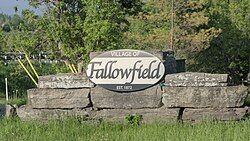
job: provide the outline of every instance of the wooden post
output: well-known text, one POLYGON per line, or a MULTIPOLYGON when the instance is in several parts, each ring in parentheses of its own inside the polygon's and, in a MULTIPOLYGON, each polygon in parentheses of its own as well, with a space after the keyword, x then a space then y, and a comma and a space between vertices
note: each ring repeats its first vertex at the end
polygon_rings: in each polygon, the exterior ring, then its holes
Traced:
POLYGON ((174 50, 174 0, 172 0, 171 9, 171 50, 174 50))
POLYGON ((6 91, 6 101, 8 101, 8 82, 6 81, 8 81, 6 77, 5 79, 6 91))
POLYGON ((83 61, 79 61, 81 62, 78 62, 77 67, 78 73, 83 73, 83 61))

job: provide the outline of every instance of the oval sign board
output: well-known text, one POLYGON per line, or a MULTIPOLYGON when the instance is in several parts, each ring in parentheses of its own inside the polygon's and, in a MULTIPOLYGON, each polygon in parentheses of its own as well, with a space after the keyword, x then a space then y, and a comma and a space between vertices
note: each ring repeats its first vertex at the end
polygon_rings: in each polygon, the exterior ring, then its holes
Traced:
POLYGON ((91 60, 88 66, 87 73, 88 78, 94 83, 103 87, 110 90, 124 92, 128 92, 141 90, 151 86, 157 83, 163 77, 165 72, 165 68, 163 64, 160 59, 151 54, 144 51, 134 50, 122 49, 124 50, 119 50, 109 51, 101 54, 91 60))

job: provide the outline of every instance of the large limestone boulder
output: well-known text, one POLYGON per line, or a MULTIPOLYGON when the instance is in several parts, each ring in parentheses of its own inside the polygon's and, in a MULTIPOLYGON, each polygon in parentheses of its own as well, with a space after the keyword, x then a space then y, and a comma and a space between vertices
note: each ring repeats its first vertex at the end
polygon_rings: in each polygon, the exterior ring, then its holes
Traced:
POLYGON ((105 108, 127 109, 150 108, 156 108, 162 106, 161 97, 162 99, 162 94, 161 90, 159 86, 155 86, 145 90, 136 92, 124 93, 120 93, 112 91, 110 91, 101 87, 95 87, 95 88, 91 90, 91 99, 94 107, 102 109, 105 108))
POLYGON ((192 107, 196 108, 207 107, 238 107, 242 106, 247 95, 247 87, 245 86, 230 86, 228 87, 165 87, 162 101, 165 106, 168 107, 192 107))
POLYGON ((104 109, 96 112, 93 118, 101 118, 107 121, 117 121, 122 122, 124 121, 126 116, 133 115, 141 115, 142 117, 142 121, 147 123, 151 122, 162 121, 176 121, 178 120, 179 110, 181 109, 177 108, 172 108, 160 107, 162 108, 148 109, 150 108, 140 109, 104 109))
POLYGON ((165 86, 174 86, 178 87, 195 86, 227 86, 227 79, 228 75, 226 74, 216 74, 204 73, 190 72, 187 72, 183 73, 169 74, 165 76, 165 86))
POLYGON ((6 105, 0 104, 0 117, 3 116, 5 116, 6 110, 5 106, 6 105))
POLYGON ((0 104, 0 117, 4 117, 2 116, 8 117, 12 117, 16 115, 16 108, 14 106, 6 104, 0 104))
POLYGON ((249 117, 250 117, 250 107, 247 107, 247 112, 246 116, 249 117))
POLYGON ((90 89, 84 88, 86 89, 32 89, 28 90, 28 105, 29 105, 33 108, 41 108, 54 109, 58 108, 64 109, 77 108, 81 108, 88 107, 90 104, 89 93, 90 95, 90 89))
POLYGON ((86 75, 86 73, 77 74, 71 73, 67 73, 63 74, 52 75, 44 76, 40 76, 38 82, 38 88, 67 88, 65 89, 74 88, 89 88, 94 87, 94 84, 91 82, 89 80, 86 75))
POLYGON ((246 107, 244 108, 208 108, 196 109, 186 108, 183 113, 182 118, 185 121, 193 121, 210 120, 220 120, 224 121, 231 120, 239 120, 246 116, 248 108, 246 107))
POLYGON ((0 104, 0 117, 7 115, 6 114, 6 105, 4 104, 0 104))
POLYGON ((22 120, 43 120, 58 119, 62 119, 70 117, 89 117, 89 113, 90 109, 69 109, 71 110, 65 109, 33 109, 32 107, 28 106, 22 106, 18 108, 17 109, 17 113, 18 117, 22 120))

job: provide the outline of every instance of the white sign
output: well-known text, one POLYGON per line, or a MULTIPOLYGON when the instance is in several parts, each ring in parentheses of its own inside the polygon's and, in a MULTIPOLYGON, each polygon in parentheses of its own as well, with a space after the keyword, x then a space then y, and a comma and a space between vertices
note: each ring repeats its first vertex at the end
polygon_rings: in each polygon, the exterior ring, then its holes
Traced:
POLYGON ((157 83, 163 77, 165 72, 165 68, 163 64, 160 59, 149 53, 143 51, 135 50, 130 50, 125 49, 121 50, 109 51, 97 56, 91 60, 88 66, 87 73, 88 78, 94 83, 99 85, 107 89, 115 91, 127 92, 141 90, 151 86, 157 83))

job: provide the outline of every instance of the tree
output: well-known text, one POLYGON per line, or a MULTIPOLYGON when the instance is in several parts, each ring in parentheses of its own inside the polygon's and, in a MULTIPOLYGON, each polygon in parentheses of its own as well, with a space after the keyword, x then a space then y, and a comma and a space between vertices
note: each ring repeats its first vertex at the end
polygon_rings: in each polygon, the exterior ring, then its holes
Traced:
MULTIPOLYGON (((32 16, 28 16, 34 18, 26 19, 30 22, 35 23, 34 31, 38 34, 43 37, 38 40, 37 44, 42 46, 46 46, 46 50, 50 52, 57 52, 57 57, 65 59, 75 63, 83 60, 87 63, 88 54, 92 51, 98 51, 122 48, 121 44, 122 38, 122 33, 126 30, 128 25, 124 15, 126 15, 125 11, 130 11, 131 13, 135 13, 127 5, 132 3, 122 4, 120 0, 109 1, 107 0, 99 0, 95 1, 89 0, 67 0, 49 1, 38 0, 29 2, 34 6, 38 6, 42 4, 47 5, 47 10, 45 14, 37 19, 32 16)), ((133 6, 137 6, 132 2, 133 6)))
POLYGON ((141 11, 136 15, 132 15, 127 18, 130 24, 130 26, 129 31, 124 34, 125 40, 124 44, 128 48, 133 48, 151 50, 153 49, 158 50, 169 48, 170 40, 170 14, 171 16, 170 9, 170 5, 169 1, 163 0, 147 0, 142 6, 141 11))
MULTIPOLYGON (((249 16, 249 10, 250 2, 246 0, 238 1, 225 1, 205 0, 201 1, 203 9, 203 14, 207 19, 203 25, 199 26, 195 26, 190 29, 196 29, 194 31, 201 31, 200 28, 204 31, 209 31, 208 28, 212 28, 215 34, 210 34, 210 32, 206 34, 201 34, 197 33, 198 38, 194 38, 197 36, 192 36, 189 41, 195 40, 193 39, 198 39, 198 43, 203 43, 201 44, 190 44, 191 48, 195 48, 195 52, 189 51, 186 53, 189 64, 188 65, 188 71, 198 71, 216 73, 228 73, 230 76, 232 84, 238 84, 245 80, 248 72, 249 64, 249 53, 250 51, 248 46, 250 40, 249 35, 249 31, 250 25, 248 21, 249 16), (204 42, 202 42, 204 37, 206 37, 204 42)), ((188 45, 193 42, 184 42, 182 48, 188 45)), ((186 32, 181 31, 180 33, 192 33, 192 31, 188 29, 186 32)), ((195 20, 197 22, 202 21, 203 18, 200 17, 195 20)), ((195 9, 189 8, 183 8, 191 11, 195 9)), ((190 36, 185 34, 184 38, 190 37, 190 36)), ((193 18, 188 17, 189 21, 193 18)), ((183 25, 189 25, 188 22, 183 25)), ((197 14, 199 13, 196 11, 194 12, 197 14)))
POLYGON ((9 16, 4 14, 0 14, 0 24, 2 28, 5 32, 11 32, 9 31, 18 29, 18 25, 19 26, 21 22, 23 22, 21 17, 19 15, 15 14, 13 16, 9 16))
POLYGON ((178 3, 178 6, 176 10, 176 16, 175 37, 175 48, 177 53, 180 53, 184 55, 188 60, 188 64, 191 66, 198 62, 195 61, 194 55, 210 47, 210 42, 218 36, 221 31, 217 28, 212 27, 208 24, 211 19, 205 14, 206 12, 206 8, 205 4, 200 2, 194 1, 188 1, 186 2, 182 2, 178 3))
POLYGON ((219 64, 214 62, 211 66, 217 71, 223 71, 230 74, 232 82, 238 84, 245 80, 249 71, 249 57, 250 49, 249 51, 250 37, 249 31, 250 27, 249 20, 249 15, 250 9, 249 11, 250 2, 246 0, 240 1, 230 1, 230 3, 226 2, 213 2, 209 1, 208 4, 212 6, 208 11, 209 15, 212 19, 209 24, 213 26, 222 30, 221 34, 216 39, 211 42, 211 49, 206 51, 214 56, 212 58, 218 58, 219 64))
POLYGON ((18 14, 14 14, 11 18, 9 22, 11 27, 12 27, 13 31, 14 30, 18 29, 20 24, 23 23, 23 20, 18 14))
POLYGON ((124 12, 121 8, 121 7, 120 3, 115 1, 111 2, 108 0, 97 0, 95 1, 89 0, 86 4, 86 18, 84 23, 84 27, 86 35, 84 39, 85 39, 85 47, 90 51, 98 51, 115 49, 122 48, 121 44, 122 40, 122 34, 127 28, 127 21, 126 21, 124 12))
POLYGON ((4 40, 3 33, 2 29, 0 27, 0 54, 3 50, 4 44, 4 40))
MULTIPOLYGON (((10 26, 12 30, 8 33, 0 31, 0 51, 2 51, 2 43, 6 52, 25 52, 30 54, 28 55, 36 54, 40 54, 42 50, 48 53, 50 59, 59 59, 67 60, 73 63, 76 63, 87 58, 89 52, 91 51, 116 49, 117 48, 123 48, 120 44, 122 40, 122 33, 126 31, 128 24, 125 18, 126 15, 131 15, 136 14, 137 9, 141 6, 135 1, 126 1, 117 0, 113 1, 103 0, 96 1, 88 0, 58 0, 54 1, 42 0, 29 0, 30 4, 36 7, 42 5, 46 5, 46 12, 42 15, 37 15, 33 12, 28 10, 23 11, 20 17, 16 15, 11 19, 6 20, 10 26)), ((0 61, 0 77, 8 77, 11 85, 9 90, 18 90, 24 92, 28 89, 34 86, 25 73, 16 62, 12 61, 7 65, 5 65, 0 61), (20 83, 28 84, 20 86, 20 83)), ((39 61, 34 61, 35 67, 39 75, 53 74, 55 73, 67 71, 67 67, 62 66, 62 64, 52 64, 36 63, 39 61)), ((3 85, 5 83, 0 79, 0 93, 4 91, 3 85)))

